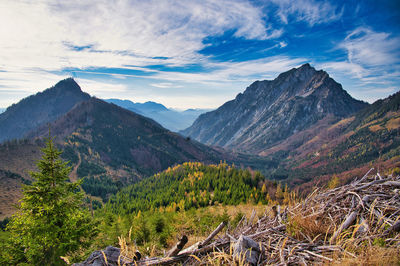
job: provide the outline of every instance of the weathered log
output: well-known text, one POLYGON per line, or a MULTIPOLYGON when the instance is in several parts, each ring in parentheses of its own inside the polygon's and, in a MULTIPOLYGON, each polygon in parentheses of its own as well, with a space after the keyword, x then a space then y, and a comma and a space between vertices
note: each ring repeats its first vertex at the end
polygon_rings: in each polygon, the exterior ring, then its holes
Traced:
POLYGON ((240 260, 244 257, 247 262, 251 265, 258 265, 262 258, 261 257, 264 252, 262 246, 257 243, 257 242, 250 238, 242 235, 240 235, 240 236, 236 243, 234 243, 233 248, 233 257, 240 260))
POLYGON ((371 171, 375 169, 373 168, 371 168, 361 179, 353 183, 352 185, 358 185, 356 184, 360 183, 366 179, 371 171))
POLYGON ((337 238, 343 230, 347 229, 350 225, 352 225, 356 218, 358 213, 358 211, 354 211, 350 213, 345 220, 339 227, 335 232, 331 238, 330 241, 331 243, 337 239, 337 238))
POLYGON ((198 247, 201 248, 207 245, 221 230, 225 227, 227 223, 224 221, 209 235, 203 242, 199 243, 198 247))
POLYGON ((382 184, 383 185, 387 186, 400 187, 400 181, 387 181, 382 184))
POLYGON ((189 258, 190 255, 203 254, 209 253, 210 252, 218 248, 223 248, 229 245, 230 241, 226 241, 216 244, 212 244, 196 250, 192 252, 188 252, 182 253, 173 257, 169 257, 161 258, 154 259, 154 258, 146 260, 139 261, 131 264, 129 265, 144 265, 148 266, 153 265, 168 265, 183 261, 189 258))
POLYGON ((393 232, 399 232, 400 230, 400 220, 399 220, 396 222, 384 232, 385 235, 393 232))
POLYGON ((166 257, 172 257, 176 255, 181 251, 188 241, 188 239, 186 235, 183 235, 177 244, 170 250, 166 253, 166 257))
POLYGON ((375 180, 371 182, 359 187, 353 190, 356 191, 360 191, 369 187, 370 186, 377 184, 383 183, 387 180, 384 179, 380 180, 375 180))

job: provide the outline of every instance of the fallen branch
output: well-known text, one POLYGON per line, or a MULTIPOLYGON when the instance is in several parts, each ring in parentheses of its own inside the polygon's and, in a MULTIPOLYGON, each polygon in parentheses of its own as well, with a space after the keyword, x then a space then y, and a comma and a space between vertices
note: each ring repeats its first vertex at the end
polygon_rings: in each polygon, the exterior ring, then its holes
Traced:
POLYGON ((188 239, 186 235, 183 235, 179 241, 171 250, 166 253, 166 257, 172 257, 176 255, 181 251, 188 241, 188 239))
POLYGON ((200 248, 205 246, 226 226, 226 222, 224 220, 207 238, 197 246, 200 248))

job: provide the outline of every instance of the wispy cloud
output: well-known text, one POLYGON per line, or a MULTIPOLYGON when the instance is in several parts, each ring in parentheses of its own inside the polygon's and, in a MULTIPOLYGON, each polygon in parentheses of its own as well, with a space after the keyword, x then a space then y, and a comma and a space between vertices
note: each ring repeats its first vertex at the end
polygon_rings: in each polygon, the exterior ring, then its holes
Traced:
POLYGON ((206 67, 216 70, 205 73, 162 72, 160 71, 151 77, 154 78, 173 81, 188 81, 212 85, 237 81, 246 82, 251 82, 257 79, 270 79, 275 78, 277 74, 298 66, 307 61, 305 58, 294 58, 294 59, 284 56, 274 56, 266 58, 246 61, 244 62, 210 62, 206 64, 206 67))
MULTIPOLYGON (((0 2, 0 36, 7 36, 0 43, 0 67, 8 70, 1 75, 9 81, 2 80, 2 85, 12 88, 24 88, 32 91, 36 88, 44 88, 54 81, 54 75, 50 77, 49 72, 62 71, 66 69, 80 69, 88 73, 91 69, 106 68, 139 68, 144 71, 150 71, 146 66, 159 64, 173 66, 180 66, 197 62, 207 62, 208 58, 197 53, 206 46, 202 41, 208 36, 219 35, 228 30, 235 30, 235 37, 262 40, 279 37, 282 32, 266 25, 263 12, 248 1, 234 0, 225 0, 215 1, 211 0, 181 1, 176 0, 160 1, 153 0, 147 1, 134 0, 130 1, 120 0, 114 1, 102 0, 93 2, 84 0, 58 1, 45 0, 37 2, 5 0, 0 2), (18 87, 16 76, 27 73, 24 77, 26 81, 20 80, 18 87)), ((119 78, 132 77, 136 75, 114 73, 112 77, 119 78)), ((99 92, 103 91, 100 84, 96 84, 99 92)))
POLYGON ((348 32, 334 51, 342 54, 340 61, 321 54, 337 41, 336 34, 332 43, 310 48, 306 38, 311 36, 313 27, 327 29, 330 23, 342 19, 345 2, 306 0, 276 0, 264 1, 242 0, 195 0, 191 1, 169 0, 94 0, 42 0, 36 1, 14 0, 1 0, 0 5, 0 35, 4 37, 0 42, 0 86, 11 93, 0 93, 0 106, 8 105, 27 95, 51 86, 59 80, 75 73, 83 89, 99 97, 123 97, 128 94, 135 100, 159 100, 172 107, 215 107, 244 89, 250 83, 257 79, 274 79, 277 74, 307 62, 315 62, 334 74, 357 79, 357 85, 379 85, 382 90, 400 83, 399 77, 394 74, 399 72, 399 39, 390 32, 375 32, 372 27, 345 28, 348 32), (212 42, 206 42, 210 39, 221 39, 219 46, 212 42), (209 48, 211 52, 206 55, 203 51, 209 48))
POLYGON ((379 66, 398 63, 400 62, 400 38, 396 37, 392 37, 389 33, 381 32, 376 32, 369 28, 365 27, 359 27, 347 35, 344 41, 340 45, 339 47, 345 49, 348 55, 348 61, 352 63, 356 63, 367 66, 379 66))
POLYGON ((117 84, 109 82, 100 82, 93 80, 86 79, 80 78, 76 78, 77 81, 81 87, 83 91, 87 92, 93 96, 99 97, 102 98, 105 96, 107 96, 111 93, 125 93, 129 90, 125 84, 117 84))
POLYGON ((163 82, 161 83, 154 83, 150 84, 151 86, 159 88, 179 88, 183 87, 181 85, 177 85, 176 83, 163 82))
POLYGON ((390 34, 383 32, 377 32, 365 27, 359 27, 349 33, 342 42, 340 42, 337 48, 346 51, 347 56, 347 60, 344 61, 328 62, 321 65, 328 70, 333 70, 357 77, 358 80, 364 84, 389 84, 398 81, 400 77, 398 75, 400 68, 400 38, 391 36, 390 34))
POLYGON ((143 65, 159 63, 177 65, 185 64, 201 57, 197 52, 204 47, 203 40, 206 36, 219 35, 228 30, 235 30, 235 36, 251 39, 265 39, 278 37, 277 30, 266 28, 261 10, 253 6, 247 1, 170 1, 84 1, 80 0, 27 2, 5 0, 0 3, 0 22, 8 27, 1 27, 0 32, 5 37, 0 44, 2 52, 0 56, 2 64, 7 65, 42 68, 57 70, 72 66, 84 69, 92 66, 101 67, 120 67, 126 65, 143 65), (165 60, 156 59, 161 57, 169 58, 165 60))
POLYGON ((367 72, 367 70, 360 65, 355 63, 353 63, 346 61, 342 61, 338 62, 328 62, 321 64, 321 68, 328 70, 345 73, 356 76, 357 78, 361 78, 365 76, 367 72))
POLYGON ((337 20, 341 18, 344 9, 337 10, 337 7, 333 5, 327 1, 303 0, 291 1, 293 0, 272 0, 273 3, 279 6, 277 14, 283 23, 288 24, 291 18, 297 21, 303 21, 311 25, 325 23, 337 20))
POLYGON ((351 87, 353 96, 372 102, 380 98, 384 95, 395 92, 400 83, 400 38, 385 32, 378 32, 368 27, 359 27, 349 32, 344 39, 338 44, 337 49, 345 51, 346 55, 346 60, 340 61, 334 61, 322 63, 321 67, 332 73, 335 73, 335 77, 343 80, 345 87, 351 87))

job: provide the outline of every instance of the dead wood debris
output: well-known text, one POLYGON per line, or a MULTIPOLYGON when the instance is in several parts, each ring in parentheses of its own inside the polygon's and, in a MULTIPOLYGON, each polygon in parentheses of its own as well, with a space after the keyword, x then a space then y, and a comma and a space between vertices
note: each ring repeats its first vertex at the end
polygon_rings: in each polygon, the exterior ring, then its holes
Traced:
POLYGON ((347 257, 356 257, 358 248, 362 246, 372 246, 379 242, 384 242, 385 247, 400 248, 400 176, 394 177, 390 176, 384 177, 378 174, 372 175, 370 170, 364 177, 349 184, 330 190, 316 190, 305 199, 299 203, 281 210, 279 205, 257 220, 254 215, 248 220, 244 216, 235 229, 226 231, 223 235, 212 241, 226 224, 222 224, 205 240, 181 251, 176 255, 163 258, 143 258, 128 265, 168 265, 179 263, 186 265, 205 265, 211 260, 223 254, 230 258, 231 262, 239 260, 239 264, 262 265, 283 265, 298 264, 305 265, 312 264, 327 263, 347 257))
POLYGON ((168 258, 147 258, 136 262, 137 265, 164 265, 182 262, 186 265, 193 264, 207 264, 201 259, 206 256, 211 257, 215 254, 225 253, 231 255, 234 260, 241 252, 247 264, 272 264, 276 265, 321 263, 333 261, 333 257, 339 259, 348 256, 356 256, 351 252, 356 252, 358 247, 362 245, 374 245, 376 240, 383 241, 386 247, 400 248, 400 176, 394 177, 390 176, 384 177, 378 174, 372 176, 369 171, 364 177, 349 184, 333 189, 325 191, 318 189, 303 201, 280 212, 280 207, 273 208, 273 215, 266 214, 254 223, 254 214, 248 221, 244 217, 232 232, 227 231, 223 236, 213 242, 209 242, 223 228, 223 223, 202 243, 198 243, 180 252, 177 256, 168 258), (320 228, 325 234, 318 234, 318 229, 313 232, 313 228, 320 228), (253 245, 239 245, 249 242, 253 245), (253 244, 258 242, 258 248, 253 244))

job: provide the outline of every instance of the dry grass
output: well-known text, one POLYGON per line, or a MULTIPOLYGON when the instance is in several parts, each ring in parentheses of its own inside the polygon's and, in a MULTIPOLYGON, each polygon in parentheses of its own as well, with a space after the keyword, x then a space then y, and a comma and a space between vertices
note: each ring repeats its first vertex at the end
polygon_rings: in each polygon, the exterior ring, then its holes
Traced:
POLYGON ((313 242, 326 239, 326 236, 332 234, 334 230, 329 222, 326 217, 322 217, 312 213, 305 214, 297 213, 292 216, 288 218, 287 228, 287 232, 290 236, 302 241, 303 240, 310 240, 313 242))
POLYGON ((398 129, 400 126, 400 117, 396 118, 394 118, 389 120, 386 124, 387 125, 385 125, 388 130, 398 129))
POLYGON ((384 129, 381 125, 377 124, 375 125, 369 126, 369 130, 373 132, 376 132, 384 129))
POLYGON ((357 257, 353 257, 349 256, 342 257, 338 256, 335 262, 330 265, 344 265, 348 266, 353 265, 374 265, 378 266, 383 265, 400 265, 400 248, 386 248, 373 246, 375 247, 365 248, 359 253, 357 257))
POLYGON ((400 233, 392 228, 400 219, 400 177, 388 176, 384 177, 378 174, 368 175, 347 185, 328 190, 317 190, 303 201, 297 204, 291 204, 274 212, 270 208, 264 209, 264 215, 257 219, 254 211, 250 216, 246 215, 234 230, 229 231, 213 243, 214 251, 202 255, 196 254, 197 258, 188 258, 185 263, 199 265, 244 265, 248 262, 242 257, 232 255, 232 246, 241 235, 247 236, 259 243, 262 248, 262 265, 281 264, 333 264, 356 265, 399 265, 400 233))

